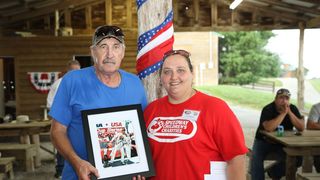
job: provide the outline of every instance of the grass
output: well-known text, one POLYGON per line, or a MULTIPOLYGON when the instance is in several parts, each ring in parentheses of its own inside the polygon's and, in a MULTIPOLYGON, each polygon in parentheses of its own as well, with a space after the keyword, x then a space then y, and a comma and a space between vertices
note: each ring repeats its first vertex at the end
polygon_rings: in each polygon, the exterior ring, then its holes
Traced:
POLYGON ((309 80, 309 81, 318 92, 320 93, 320 79, 319 78, 317 79, 313 79, 309 80))
POLYGON ((275 78, 263 78, 261 79, 262 81, 275 82, 275 87, 282 87, 283 85, 283 83, 279 80, 275 78))
MULTIPOLYGON (((254 90, 242 87, 237 86, 225 85, 219 85, 217 86, 200 86, 196 87, 196 89, 209 94, 220 98, 230 103, 242 106, 260 110, 266 105, 273 101, 275 96, 273 93, 254 90)), ((305 108, 307 111, 311 108, 311 104, 307 103, 309 104, 305 104, 305 108)), ((291 103, 296 105, 297 103, 296 99, 291 99, 291 103)))

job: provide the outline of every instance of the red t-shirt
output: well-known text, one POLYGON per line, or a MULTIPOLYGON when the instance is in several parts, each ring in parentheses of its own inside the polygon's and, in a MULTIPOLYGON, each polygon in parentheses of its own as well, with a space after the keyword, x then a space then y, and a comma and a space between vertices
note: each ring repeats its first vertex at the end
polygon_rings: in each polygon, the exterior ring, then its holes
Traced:
POLYGON ((188 100, 180 104, 171 104, 166 96, 151 103, 145 110, 144 114, 146 122, 147 130, 156 172, 156 176, 151 179, 167 180, 204 179, 204 174, 210 174, 210 161, 227 161, 238 155, 244 154, 248 151, 245 145, 243 133, 239 122, 234 114, 225 102, 217 98, 206 95, 200 92, 198 92, 188 100))

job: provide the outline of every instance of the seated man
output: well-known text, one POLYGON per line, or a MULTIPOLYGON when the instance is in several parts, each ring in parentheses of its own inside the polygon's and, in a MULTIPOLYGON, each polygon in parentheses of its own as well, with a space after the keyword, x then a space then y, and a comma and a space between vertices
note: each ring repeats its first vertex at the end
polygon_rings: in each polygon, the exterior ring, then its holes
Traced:
MULTIPOLYGON (((320 130, 320 103, 316 103, 318 104, 314 104, 311 109, 308 118, 307 125, 307 129, 314 130, 320 130)), ((317 172, 320 173, 320 156, 314 156, 314 165, 316 169, 317 172)))
MULTIPOLYGON (((282 145, 273 143, 266 140, 265 136, 259 132, 263 130, 270 132, 275 131, 280 124, 284 127, 284 130, 292 130, 294 126, 297 130, 302 131, 304 130, 304 120, 296 106, 290 104, 290 94, 289 90, 285 89, 279 89, 276 94, 275 100, 269 104, 264 107, 262 111, 258 128, 256 134, 253 147, 252 155, 251 170, 252 180, 264 180, 264 167, 263 163, 266 157, 270 153, 274 153, 277 157, 278 163, 271 168, 268 172, 269 176, 274 179, 279 179, 285 175, 285 160, 286 156, 282 145)), ((299 167, 302 163, 302 158, 296 158, 300 160, 297 164, 299 167)))

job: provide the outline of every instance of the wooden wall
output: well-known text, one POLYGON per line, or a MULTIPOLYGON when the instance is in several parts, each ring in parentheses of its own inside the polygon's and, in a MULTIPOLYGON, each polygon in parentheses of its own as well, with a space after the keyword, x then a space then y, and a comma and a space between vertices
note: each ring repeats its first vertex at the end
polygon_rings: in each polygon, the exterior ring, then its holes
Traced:
MULTIPOLYGON (((27 72, 42 72, 63 71, 68 60, 72 59, 73 55, 90 55, 90 51, 89 47, 91 44, 91 36, 71 36, 69 37, 32 37, 24 38, 20 37, 12 38, 0 38, 0 56, 13 56, 15 60, 15 72, 16 94, 16 101, 17 115, 24 114, 28 115, 32 119, 41 119, 44 115, 40 106, 46 104, 46 100, 47 94, 41 94, 34 89, 28 79, 27 72)), ((137 48, 136 50, 137 32, 133 30, 134 31, 125 31, 126 38, 126 56, 122 63, 122 68, 130 72, 135 73, 135 67, 137 48)))

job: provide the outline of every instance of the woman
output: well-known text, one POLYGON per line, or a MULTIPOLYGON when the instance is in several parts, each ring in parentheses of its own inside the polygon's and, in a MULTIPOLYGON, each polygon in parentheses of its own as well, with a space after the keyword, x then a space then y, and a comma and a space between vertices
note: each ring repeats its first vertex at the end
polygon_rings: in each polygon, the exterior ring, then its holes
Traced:
POLYGON ((160 70, 161 82, 168 94, 168 95, 153 102, 147 107, 144 114, 153 158, 156 171, 156 176, 151 179, 171 180, 172 179, 202 179, 209 174, 213 174, 211 169, 216 170, 214 162, 222 161, 226 161, 226 173, 227 179, 245 179, 245 154, 247 151, 244 141, 244 137, 239 123, 237 119, 225 102, 217 98, 206 95, 192 88, 193 74, 193 68, 190 59, 190 54, 184 50, 175 50, 165 53, 163 60, 163 64, 160 70))

